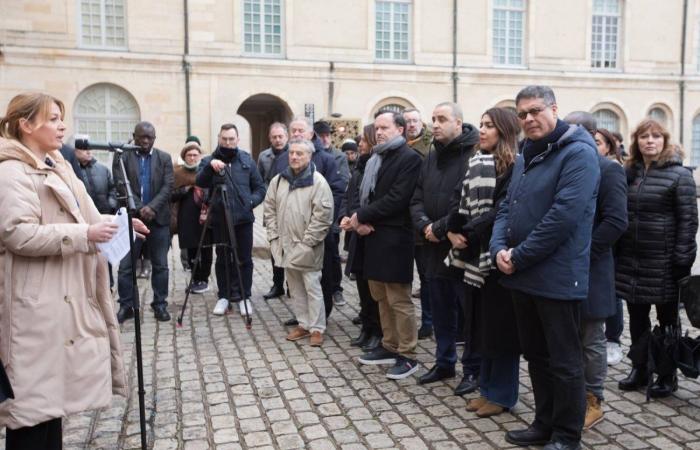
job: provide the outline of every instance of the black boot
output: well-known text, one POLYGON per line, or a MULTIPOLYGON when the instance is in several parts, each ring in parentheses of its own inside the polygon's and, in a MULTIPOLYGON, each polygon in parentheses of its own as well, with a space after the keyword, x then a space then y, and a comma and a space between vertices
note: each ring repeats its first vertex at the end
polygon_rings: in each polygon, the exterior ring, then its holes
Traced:
POLYGON ((370 335, 363 346, 362 345, 362 350, 365 352, 370 352, 381 345, 382 341, 382 336, 380 335, 370 335))
POLYGON ((448 368, 441 367, 436 364, 425 374, 418 378, 418 384, 427 384, 439 381, 448 378, 453 378, 455 375, 455 371, 454 367, 448 368))
POLYGON ((620 390, 625 391, 633 391, 646 386, 648 382, 647 372, 647 368, 639 368, 633 367, 631 371, 628 376, 624 379, 619 381, 618 386, 620 390))
POLYGON ((650 389, 649 393, 650 397, 655 398, 662 398, 669 397, 673 392, 677 391, 678 387, 678 382, 677 375, 674 373, 673 375, 659 376, 653 384, 650 389))
POLYGON ((273 285, 270 289, 268 293, 264 294, 263 297, 266 301, 267 300, 279 297, 283 295, 284 294, 284 290, 281 286, 273 285))
POLYGON ((359 335, 359 336, 352 340, 351 339, 350 345, 356 347, 363 347, 366 343, 366 342, 370 337, 369 333, 368 333, 364 330, 362 330, 359 335))
POLYGON ((134 317, 134 311, 132 307, 128 306, 121 305, 119 310, 117 314, 117 319, 120 324, 125 322, 125 321, 134 317))

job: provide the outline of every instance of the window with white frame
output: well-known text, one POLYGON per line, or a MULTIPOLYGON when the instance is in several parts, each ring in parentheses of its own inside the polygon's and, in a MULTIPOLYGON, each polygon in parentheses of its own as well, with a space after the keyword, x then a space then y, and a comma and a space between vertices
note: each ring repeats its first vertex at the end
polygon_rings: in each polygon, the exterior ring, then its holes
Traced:
POLYGON ((410 52, 410 28, 411 22, 410 18, 411 4, 410 0, 392 0, 390 1, 377 1, 375 15, 375 53, 376 59, 380 60, 406 62, 410 60, 409 56, 410 52))
POLYGON ((694 118, 692 125, 692 151, 690 161, 691 161, 691 165, 696 167, 700 166, 700 114, 694 118))
POLYGON ((120 141, 125 142, 130 140, 135 126, 140 120, 139 108, 133 97, 125 90, 117 86, 109 84, 99 84, 88 87, 80 93, 76 101, 74 117, 76 133, 89 135, 91 140, 100 141, 120 141))
POLYGON ((593 5, 592 28, 591 55, 591 64, 592 68, 611 69, 618 68, 618 54, 621 18, 621 4, 620 0, 594 0, 593 5))
POLYGON ((648 117, 655 120, 665 126, 668 126, 668 118, 665 110, 659 107, 655 107, 651 109, 648 114, 648 117))
POLYGON ((620 132, 620 119, 617 113, 612 110, 608 109, 600 109, 592 113, 597 122, 597 127, 602 129, 606 129, 612 132, 620 132))
POLYGON ((282 55, 282 9, 281 0, 244 0, 243 26, 244 32, 244 51, 249 54, 264 55, 282 55))
POLYGON ((523 65, 524 32, 525 12, 525 0, 494 0, 493 7, 493 60, 494 64, 503 65, 523 65))
POLYGON ((127 47, 126 36, 125 13, 124 0, 80 0, 80 41, 82 46, 89 47, 114 48, 123 48, 127 47))

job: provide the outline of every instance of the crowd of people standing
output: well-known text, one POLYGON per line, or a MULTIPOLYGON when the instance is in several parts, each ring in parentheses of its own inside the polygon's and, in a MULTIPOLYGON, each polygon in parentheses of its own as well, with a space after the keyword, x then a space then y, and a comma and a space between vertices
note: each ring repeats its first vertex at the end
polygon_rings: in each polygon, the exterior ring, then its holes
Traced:
POLYGON ((646 118, 632 131, 628 153, 620 136, 598 127, 590 114, 576 111, 561 119, 553 90, 545 86, 527 86, 517 94, 515 111, 494 107, 483 112, 476 127, 466 121, 459 104, 444 101, 435 106, 426 125, 419 110, 379 111, 358 137, 334 149, 330 124, 295 116, 288 125, 277 122, 269 127, 270 147, 255 160, 239 147, 239 131, 233 123, 221 125, 216 150, 206 156, 196 136, 189 137, 175 166, 169 154, 154 147, 155 127, 147 121, 136 125, 133 138, 138 150, 123 157, 127 178, 98 164, 88 151, 57 151, 63 136, 63 103, 52 97, 24 93, 14 99, 0 125, 0 189, 14 194, 0 200, 3 211, 0 260, 6 268, 0 316, 0 355, 19 400, 0 403, 0 423, 11 428, 7 435, 8 448, 24 448, 41 434, 46 449, 60 440, 60 416, 105 403, 109 391, 123 392, 123 370, 115 324, 134 318, 131 256, 124 257, 118 271, 119 312, 114 316, 109 302, 110 268, 95 254, 95 243, 108 241, 117 229, 105 216, 116 212, 116 198, 130 186, 137 204, 134 225, 152 263, 153 311, 156 320, 167 321, 168 252, 173 234, 178 233, 184 263, 191 271, 190 293, 206 293, 214 263, 218 293, 212 313, 221 316, 237 304, 242 315, 253 314, 251 298, 254 207, 262 204, 273 269, 272 285, 266 300, 288 295, 293 314, 286 339, 321 347, 332 308, 346 304, 342 290, 341 231, 347 256, 344 272, 358 285, 360 334, 349 344, 363 349, 358 364, 387 365, 386 378, 401 380, 421 369, 416 357, 417 341, 435 334, 435 363, 416 380, 423 385, 455 377, 458 358, 462 368, 455 396, 478 392, 466 405, 479 417, 495 416, 514 407, 518 401, 520 355, 527 361, 535 400, 535 417, 526 429, 507 431, 505 439, 516 446, 544 445, 547 450, 580 448, 581 433, 602 420, 606 367, 622 359, 623 301, 629 314, 632 370, 617 386, 624 391, 646 388, 651 397, 668 397, 679 387, 675 371, 656 376, 647 351, 652 332, 650 305, 655 305, 660 328, 669 332, 677 324, 679 283, 688 276, 695 259, 698 222, 695 183, 690 170, 682 166, 683 153, 663 124, 646 118), (29 379, 23 369, 37 344, 52 348, 51 336, 65 334, 65 328, 87 340, 70 340, 70 346, 95 345, 94 366, 71 362, 79 353, 58 349, 29 379), (39 372, 63 365, 94 368, 73 374, 77 380, 96 380, 91 396, 76 402, 79 387, 71 385, 64 399, 30 397, 29 392, 53 390, 57 386, 39 372), (51 335, 25 314, 65 315, 59 307, 94 321, 56 323, 51 335), (411 298, 414 270, 420 278, 420 316, 411 298), (25 298, 41 301, 30 310, 3 314, 10 306, 27 305, 25 298), (16 283, 20 268, 25 278, 42 268, 37 283, 16 283), (67 292, 63 302, 48 303, 57 292, 67 292), (38 326, 17 328, 18 320, 38 326), (67 277, 78 269, 83 280, 67 277))

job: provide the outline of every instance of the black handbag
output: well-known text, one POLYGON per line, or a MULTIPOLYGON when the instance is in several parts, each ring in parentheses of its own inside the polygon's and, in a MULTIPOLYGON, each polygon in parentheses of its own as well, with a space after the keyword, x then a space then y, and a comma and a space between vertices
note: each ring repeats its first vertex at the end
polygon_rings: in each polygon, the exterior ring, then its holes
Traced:
POLYGON ((0 362, 0 403, 1 403, 8 399, 14 399, 14 394, 8 377, 5 371, 1 359, 0 362))
POLYGON ((686 330, 686 335, 679 339, 676 357, 677 366, 684 376, 695 379, 700 375, 700 337, 696 338, 691 338, 686 330))

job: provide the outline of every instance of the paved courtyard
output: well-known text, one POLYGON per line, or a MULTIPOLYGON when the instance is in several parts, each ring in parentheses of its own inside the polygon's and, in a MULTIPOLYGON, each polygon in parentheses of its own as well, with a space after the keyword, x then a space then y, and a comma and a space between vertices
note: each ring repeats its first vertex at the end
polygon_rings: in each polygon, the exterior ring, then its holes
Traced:
MULTIPOLYGON (((533 400, 525 363, 521 365, 520 401, 511 413, 481 420, 465 409, 467 399, 452 395, 459 378, 420 387, 415 380, 432 364, 435 345, 432 339, 419 341, 418 358, 424 367, 414 376, 398 382, 386 379, 380 366, 362 366, 355 362, 361 351, 348 344, 359 328, 350 321, 358 313, 359 305, 354 282, 343 280, 347 305, 334 309, 329 322, 325 342, 321 348, 311 348, 307 342, 287 343, 284 321, 292 316, 289 305, 283 298, 266 302, 261 298, 271 284, 270 261, 256 257, 253 288, 254 322, 249 332, 237 311, 220 318, 210 313, 216 301, 215 290, 191 297, 182 328, 177 328, 175 318, 184 299, 184 290, 189 274, 181 268, 176 250, 169 255, 172 271, 169 304, 172 322, 157 323, 147 306, 144 310, 142 333, 149 448, 179 450, 264 448, 359 449, 365 448, 444 449, 460 448, 485 449, 510 447, 503 439, 504 431, 525 426, 533 417, 533 400)), ((681 378, 679 391, 670 398, 646 403, 642 392, 621 393, 615 384, 630 368, 625 361, 610 369, 606 385, 605 420, 583 436, 585 447, 599 449, 683 448, 700 449, 700 382, 681 378)), ((110 408, 69 417, 64 422, 65 449, 140 449, 139 420, 133 328, 133 320, 123 326, 122 339, 131 382, 131 395, 127 399, 116 397, 110 408)), ((142 298, 147 305, 152 295, 149 282, 139 281, 142 298)), ((0 445, 4 449, 4 431, 1 432, 0 445)), ((623 343, 630 345, 626 332, 623 343)))

